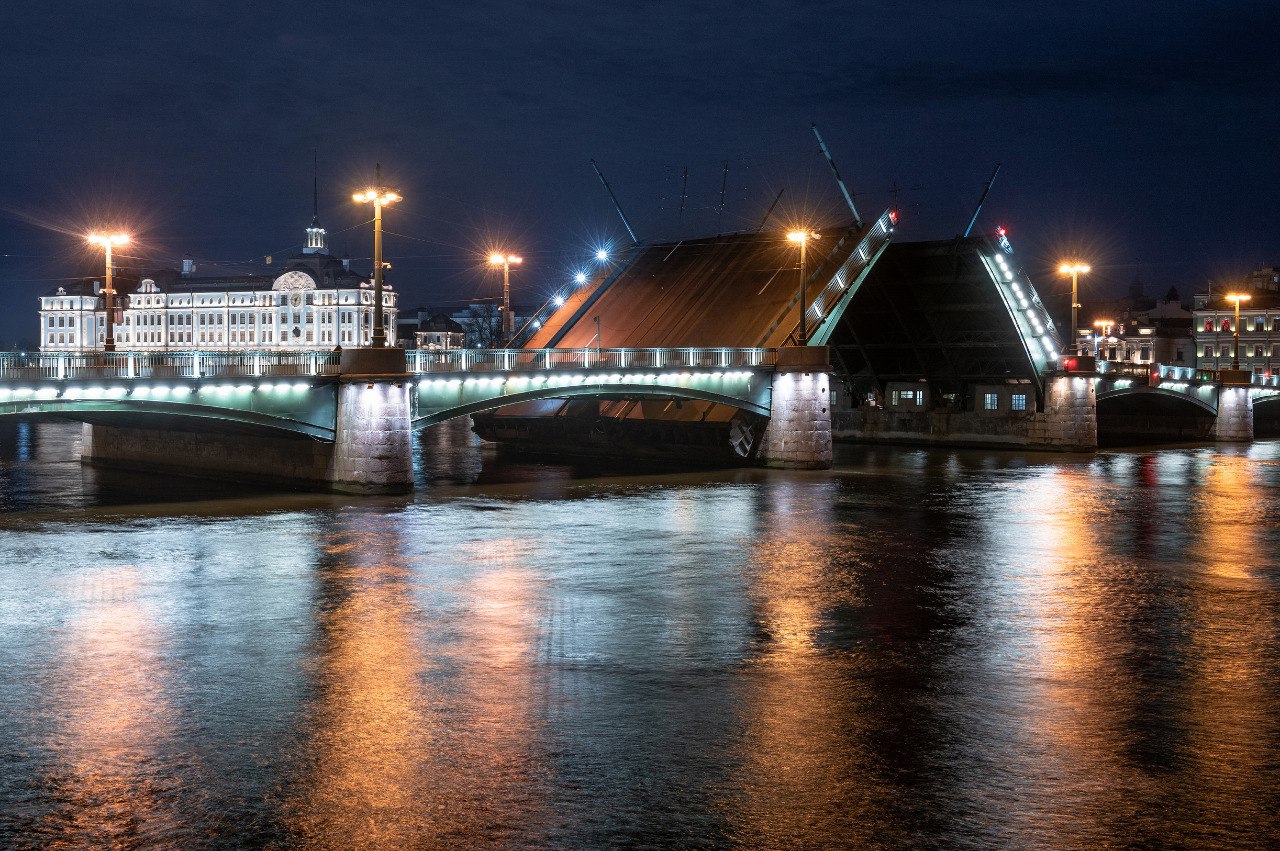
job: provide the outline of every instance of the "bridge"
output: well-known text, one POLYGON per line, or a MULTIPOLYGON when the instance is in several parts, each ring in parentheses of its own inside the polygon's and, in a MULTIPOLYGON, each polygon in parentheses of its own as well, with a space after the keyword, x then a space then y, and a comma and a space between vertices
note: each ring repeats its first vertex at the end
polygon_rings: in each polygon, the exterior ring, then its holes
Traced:
POLYGON ((1004 235, 893 245, 893 218, 888 214, 826 231, 800 288, 793 249, 776 234, 740 234, 631 247, 612 265, 554 295, 504 350, 197 351, 0 354, 0 416, 53 417, 85 422, 84 458, 92 463, 227 476, 363 493, 406 491, 412 487, 412 432, 470 414, 481 434, 510 442, 548 434, 570 451, 581 434, 623 435, 622 452, 642 440, 669 441, 709 424, 737 461, 803 469, 830 466, 833 434, 861 440, 992 444, 1068 450, 1092 450, 1106 434, 1159 434, 1170 439, 1251 440, 1254 410, 1280 412, 1280 379, 1158 365, 1116 364, 1063 356, 1054 322, 1004 235))
POLYGON ((0 353, 0 416, 49 417, 79 420, 91 426, 87 459, 156 469, 176 466, 179 459, 198 458, 204 470, 275 482, 286 481, 358 492, 397 491, 411 486, 410 434, 414 430, 503 405, 550 398, 593 397, 709 401, 770 418, 774 413, 779 378, 806 366, 806 359, 774 348, 584 348, 420 351, 352 350, 346 352, 0 353))

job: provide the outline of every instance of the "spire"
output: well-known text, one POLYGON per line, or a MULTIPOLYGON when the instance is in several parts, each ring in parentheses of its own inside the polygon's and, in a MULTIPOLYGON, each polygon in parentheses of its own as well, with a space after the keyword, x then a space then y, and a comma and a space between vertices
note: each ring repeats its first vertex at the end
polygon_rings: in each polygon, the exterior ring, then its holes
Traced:
POLYGON ((322 254, 327 253, 326 236, 326 230, 321 226, 318 216, 318 155, 313 148, 313 219, 310 227, 306 229, 307 237, 306 244, 303 250, 304 254, 322 254))
POLYGON ((319 226, 318 211, 318 152, 313 148, 313 226, 319 226))

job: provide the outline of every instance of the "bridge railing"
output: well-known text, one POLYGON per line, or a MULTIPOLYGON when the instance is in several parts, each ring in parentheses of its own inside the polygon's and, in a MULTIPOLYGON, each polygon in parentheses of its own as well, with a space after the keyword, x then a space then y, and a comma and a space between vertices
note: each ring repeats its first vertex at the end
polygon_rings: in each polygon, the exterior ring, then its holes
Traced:
POLYGON ((746 369, 775 365, 778 350, 766 348, 683 347, 679 348, 589 348, 412 350, 408 352, 408 371, 419 374, 596 369, 746 369))
POLYGON ((286 352, 103 352, 79 354, 71 353, 0 353, 0 380, 154 379, 159 378, 190 379, 228 377, 287 377, 337 374, 340 354, 327 351, 286 352))
POLYGON ((1161 364, 1156 364, 1152 369, 1158 376, 1160 380, 1187 382, 1191 381, 1204 382, 1213 382, 1217 379, 1213 370, 1208 370, 1192 367, 1161 364))

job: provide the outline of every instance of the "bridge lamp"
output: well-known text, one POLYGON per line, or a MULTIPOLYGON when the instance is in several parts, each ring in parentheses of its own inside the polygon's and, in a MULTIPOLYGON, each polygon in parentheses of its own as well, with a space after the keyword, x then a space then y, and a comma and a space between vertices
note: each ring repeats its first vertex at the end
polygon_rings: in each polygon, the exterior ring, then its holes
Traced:
POLYGON ((808 344, 808 335, 807 316, 808 310, 806 264, 806 253, 808 241, 820 239, 820 234, 805 229, 792 231, 787 234, 788 240, 798 244, 800 248, 800 303, 801 311, 800 322, 799 345, 804 346, 808 344))
POLYGON ((609 258, 609 251, 605 248, 600 248, 595 253, 595 259, 600 262, 606 262, 609 258))
POLYGON ((1240 368, 1239 363, 1239 352, 1240 308, 1241 302, 1251 300, 1251 296, 1247 294, 1227 294, 1225 298, 1234 303, 1233 348, 1233 360, 1232 369, 1237 370, 1240 368))
MULTIPOLYGON (((115 343, 113 327, 113 306, 114 300, 112 250, 114 246, 124 245, 130 242, 130 236, 122 233, 112 234, 102 234, 94 232, 86 237, 87 242, 103 248, 105 255, 105 288, 103 292, 106 309, 106 317, 104 351, 109 352, 115 351, 115 343)), ((96 328, 93 333, 96 337, 96 328)))
POLYGON ((1091 269, 1089 265, 1077 262, 1073 263, 1065 262, 1059 266, 1059 274, 1070 275, 1072 279, 1071 333, 1075 334, 1077 330, 1077 312, 1081 305, 1078 302, 1078 275, 1090 273, 1091 269))
POLYGON ((583 272, 579 272, 574 275, 574 280, 576 284, 581 285, 586 283, 587 279, 587 275, 583 272))
POLYGON ((382 186, 380 171, 380 164, 376 164, 376 186, 353 195, 353 200, 358 203, 372 203, 374 207, 374 321, 371 338, 371 347, 382 348, 386 346, 386 335, 383 306, 383 272, 384 268, 382 246, 382 208, 403 199, 401 195, 382 186))
POLYGON ((498 252, 494 252, 489 255, 489 262, 493 267, 501 266, 503 271, 502 335, 507 346, 511 339, 514 335, 514 317, 511 311, 510 300, 510 266, 522 264, 522 257, 498 252))
MULTIPOLYGON (((1099 329, 1101 335, 1105 337, 1110 335, 1114 322, 1109 319, 1100 319, 1093 323, 1095 327, 1099 329)), ((1097 333, 1094 334, 1094 355, 1096 359, 1099 355, 1099 338, 1097 333)))

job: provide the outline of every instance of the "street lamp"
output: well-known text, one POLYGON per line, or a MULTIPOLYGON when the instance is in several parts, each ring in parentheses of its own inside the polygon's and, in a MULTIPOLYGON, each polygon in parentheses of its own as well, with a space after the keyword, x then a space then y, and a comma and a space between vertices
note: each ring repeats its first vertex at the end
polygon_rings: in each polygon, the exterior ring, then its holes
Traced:
POLYGON ((1078 300, 1078 275, 1090 273, 1091 269, 1089 265, 1080 263, 1064 263, 1059 266, 1059 273, 1065 275, 1072 275, 1071 335, 1077 334, 1077 312, 1080 307, 1078 300))
POLYGON ((374 208, 374 319, 370 345, 374 348, 384 348, 386 344, 386 335, 383 306, 383 273, 384 265, 382 257, 382 208, 403 198, 396 193, 382 186, 380 171, 380 164, 376 164, 376 186, 361 193, 354 193, 353 200, 359 203, 373 202, 374 208))
MULTIPOLYGON (((1101 330, 1102 336, 1106 337, 1110 335, 1111 328, 1114 324, 1113 320, 1107 319, 1097 320, 1093 323, 1095 327, 1101 330)), ((1095 332, 1094 341, 1094 358, 1099 357, 1099 341, 1098 336, 1095 332)))
POLYGON ((1251 300, 1251 296, 1247 294, 1227 294, 1225 298, 1234 303, 1233 348, 1233 359, 1232 370, 1239 370, 1240 316, 1240 306, 1241 302, 1251 300))
POLYGON ((495 266, 501 266, 503 270, 503 297, 502 334, 504 341, 504 345, 509 345, 511 339, 514 335, 514 317, 511 310, 510 301, 510 266, 522 264, 522 257, 498 252, 494 252, 489 257, 489 264, 495 266))
MULTIPOLYGON (((104 347, 105 352, 115 352, 115 342, 113 326, 113 304, 114 300, 112 250, 113 246, 128 244, 131 238, 126 234, 104 234, 92 233, 86 237, 88 243, 103 247, 105 255, 105 288, 103 292, 106 308, 106 317, 104 347)), ((96 327, 92 333, 96 336, 96 327)))
POLYGON ((808 344, 808 336, 807 313, 808 309, 806 269, 806 257, 807 241, 820 239, 820 234, 807 230, 792 231, 787 234, 788 240, 800 244, 800 296, 801 306, 799 345, 804 346, 808 344))

